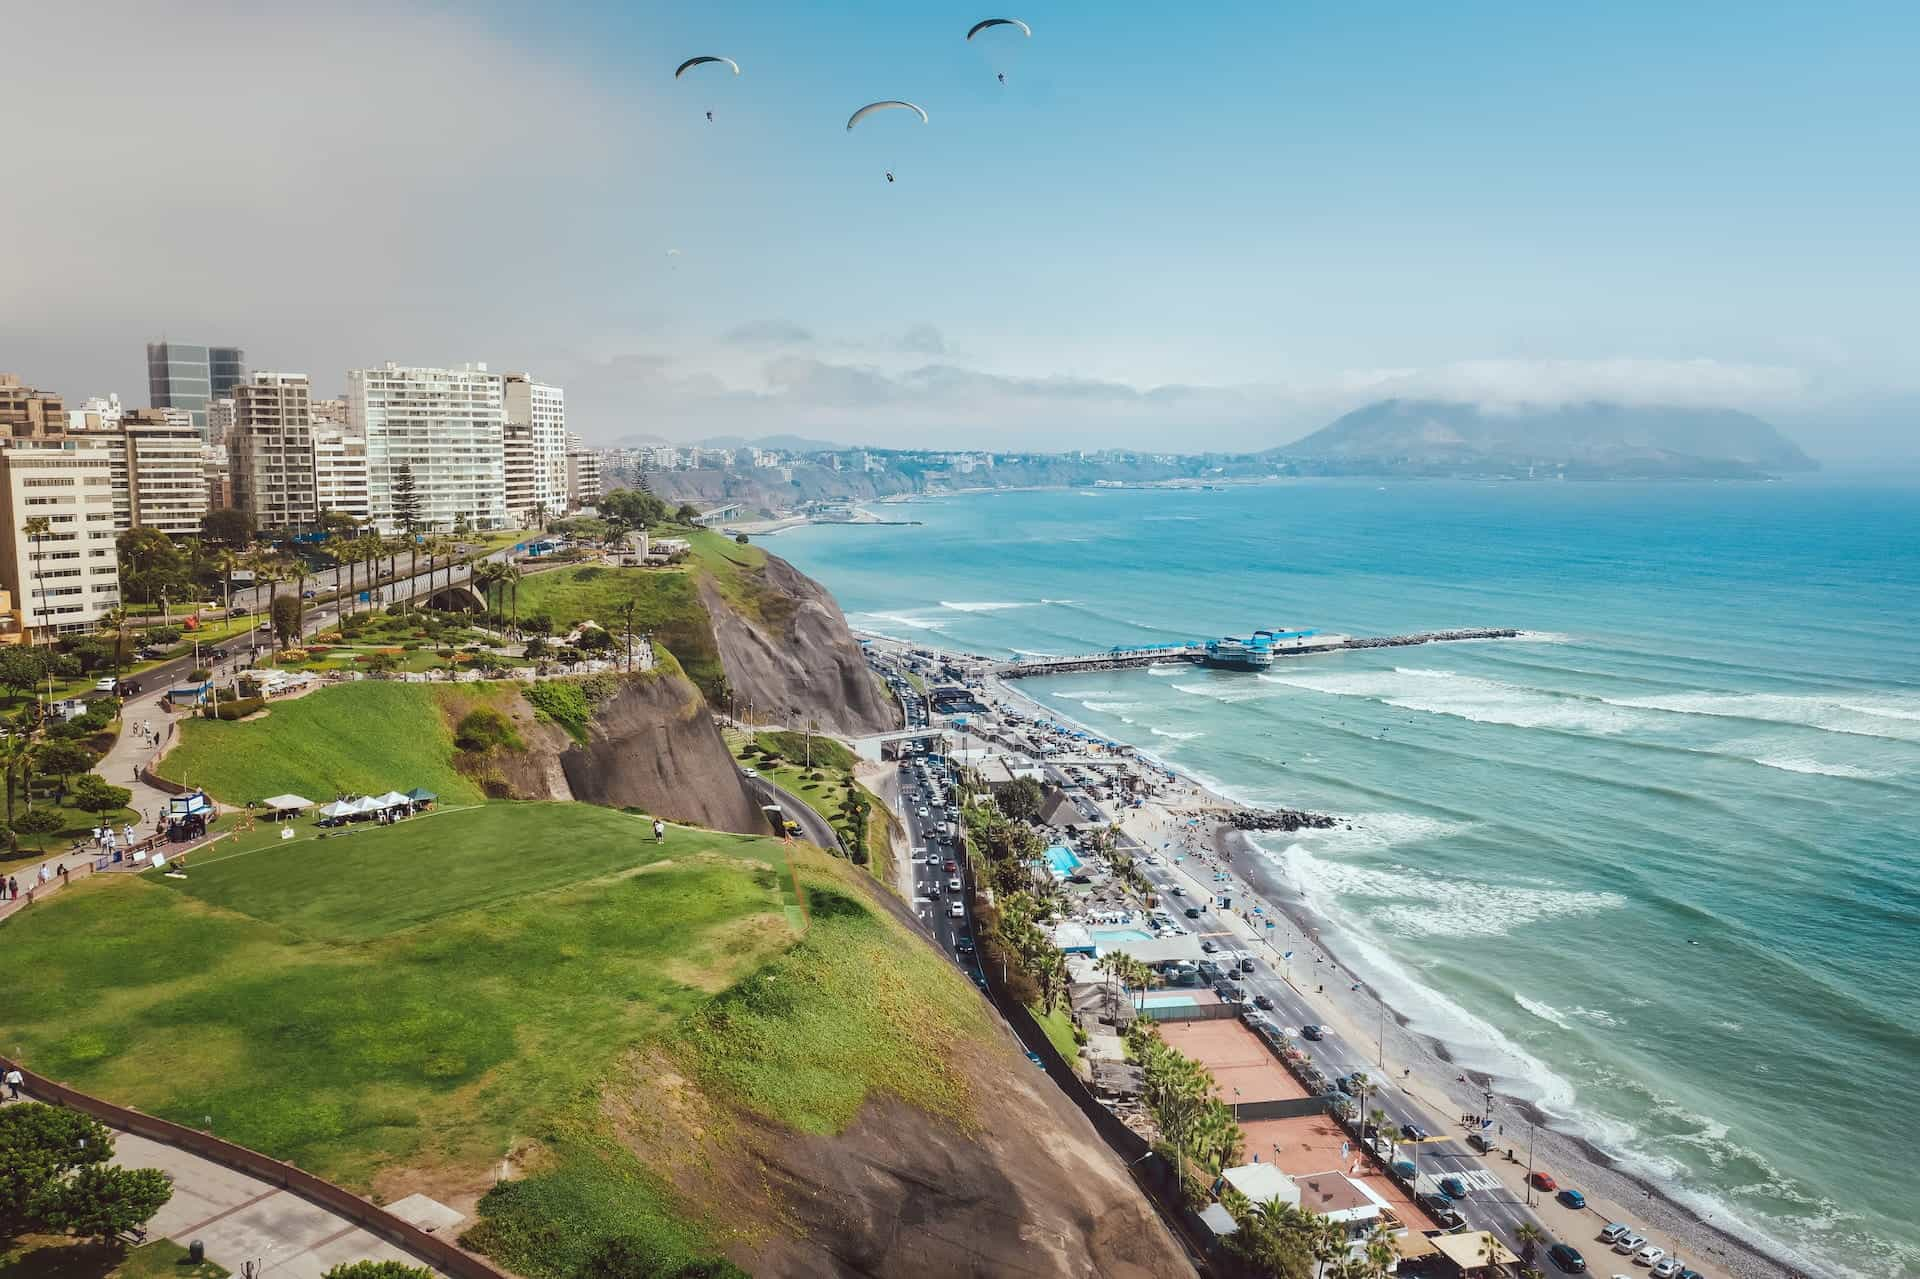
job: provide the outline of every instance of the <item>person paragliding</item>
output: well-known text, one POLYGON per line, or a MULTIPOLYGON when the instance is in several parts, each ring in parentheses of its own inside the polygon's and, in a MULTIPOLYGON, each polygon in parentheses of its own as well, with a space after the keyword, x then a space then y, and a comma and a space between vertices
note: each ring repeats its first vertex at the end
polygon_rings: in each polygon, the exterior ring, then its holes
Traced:
MULTIPOLYGON (((975 37, 990 31, 995 33, 978 44, 987 48, 987 56, 1004 66, 1013 54, 1011 47, 1003 41, 1014 32, 1026 39, 1031 39, 1032 32, 1028 24, 1018 18, 988 18, 975 23, 968 30, 966 40, 969 45, 975 45, 975 37)), ((1000 84, 1005 85, 1007 81, 1005 70, 998 70, 996 77, 1000 84)), ((1012 44, 1020 44, 1021 40, 1015 39, 1012 44)))
MULTIPOLYGON (((703 55, 690 58, 680 64, 674 71, 674 79, 679 80, 692 68, 711 65, 729 67, 736 78, 740 75, 740 67, 733 59, 723 56, 703 55)), ((714 113, 710 109, 704 113, 708 122, 714 122, 714 113)))
MULTIPOLYGON (((863 120, 876 113, 889 110, 900 109, 911 111, 917 114, 923 123, 928 123, 928 117, 924 108, 912 103, 900 100, 884 100, 868 104, 860 108, 851 115, 847 123, 847 129, 850 133, 863 120)), ((886 180, 892 184, 895 180, 894 174, 890 169, 885 171, 886 180)))
POLYGON ((886 180, 890 183, 895 183, 895 176, 890 170, 885 173, 886 180))
POLYGON ((1002 72, 997 75, 998 82, 1004 85, 1006 82, 1006 76, 1004 72, 1002 72))
POLYGON ((704 116, 708 122, 713 122, 714 118, 714 115, 712 111, 707 111, 704 116))

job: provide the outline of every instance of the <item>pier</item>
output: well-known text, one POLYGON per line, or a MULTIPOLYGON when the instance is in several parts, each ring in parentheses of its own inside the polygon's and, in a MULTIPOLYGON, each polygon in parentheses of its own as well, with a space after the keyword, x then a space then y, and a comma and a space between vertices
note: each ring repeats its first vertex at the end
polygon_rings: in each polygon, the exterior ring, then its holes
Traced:
MULTIPOLYGON (((998 664, 992 672, 1001 678, 1018 678, 1148 666, 1168 662, 1200 663, 1206 651, 1203 642, 1161 646, 1115 649, 1100 653, 1055 657, 1036 657, 998 664)), ((1439 642, 1517 638, 1523 632, 1514 628, 1481 628, 1422 632, 1395 636, 1371 637, 1324 636, 1313 642, 1273 646, 1274 660, 1345 650, 1407 647, 1439 642)))

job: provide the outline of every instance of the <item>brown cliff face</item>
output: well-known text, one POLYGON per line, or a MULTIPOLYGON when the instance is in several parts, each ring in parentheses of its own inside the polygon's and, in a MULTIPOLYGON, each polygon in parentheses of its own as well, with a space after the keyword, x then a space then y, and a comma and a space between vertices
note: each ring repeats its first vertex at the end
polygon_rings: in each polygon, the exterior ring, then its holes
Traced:
POLYGON ((682 677, 662 675, 626 680, 616 694, 596 706, 585 746, 573 741, 558 760, 573 799, 615 807, 632 806, 676 822, 742 833, 764 834, 768 827, 697 690, 682 677))
POLYGON ((900 715, 870 670, 835 601, 824 588, 776 556, 768 555, 764 566, 750 573, 753 596, 759 607, 750 610, 737 606, 709 579, 699 586, 738 714, 744 715, 750 702, 755 721, 801 727, 811 720, 818 728, 852 737, 898 729, 900 715))

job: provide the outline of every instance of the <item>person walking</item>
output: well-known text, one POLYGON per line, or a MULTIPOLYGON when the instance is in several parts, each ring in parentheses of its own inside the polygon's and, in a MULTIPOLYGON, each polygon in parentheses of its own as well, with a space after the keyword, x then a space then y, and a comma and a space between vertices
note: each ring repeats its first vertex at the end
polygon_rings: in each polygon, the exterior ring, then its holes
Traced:
POLYGON ((657 817, 653 821, 653 830, 657 844, 664 843, 664 838, 665 826, 663 821, 657 817))
POLYGON ((9 899, 17 900, 19 895, 19 890, 17 877, 9 877, 1 887, 6 888, 9 899))
POLYGON ((17 1066, 9 1068, 4 1077, 4 1081, 9 1090, 12 1099, 17 1100, 21 1098, 24 1079, 17 1066))

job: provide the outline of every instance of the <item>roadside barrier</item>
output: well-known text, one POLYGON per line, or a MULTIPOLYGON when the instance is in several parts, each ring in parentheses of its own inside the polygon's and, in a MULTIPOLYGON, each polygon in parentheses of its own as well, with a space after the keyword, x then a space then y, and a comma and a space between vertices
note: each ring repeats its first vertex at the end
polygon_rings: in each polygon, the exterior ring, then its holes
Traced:
POLYGON ((20 1069, 28 1093, 38 1100, 82 1112, 114 1128, 175 1147, 286 1190, 348 1220, 454 1279, 513 1279, 507 1272, 447 1239, 426 1232, 345 1189, 294 1166, 204 1132, 99 1099, 39 1075, 1 1056, 0 1071, 20 1069))

